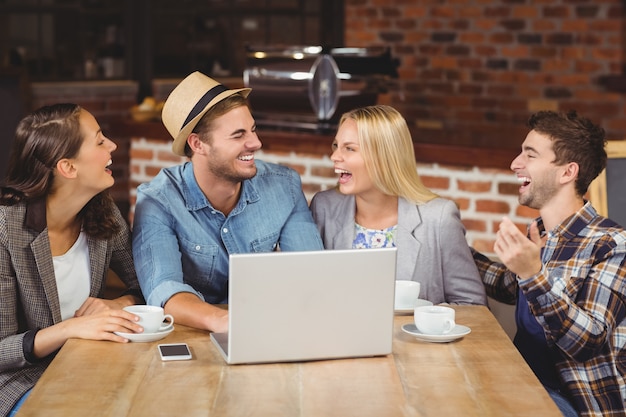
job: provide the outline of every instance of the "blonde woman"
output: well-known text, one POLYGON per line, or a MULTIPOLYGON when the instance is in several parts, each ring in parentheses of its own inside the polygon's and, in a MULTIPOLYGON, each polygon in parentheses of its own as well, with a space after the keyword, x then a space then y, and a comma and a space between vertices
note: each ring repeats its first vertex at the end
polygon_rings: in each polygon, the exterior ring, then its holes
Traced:
POLYGON ((465 237, 465 230, 460 220, 459 210, 453 202, 438 196, 423 185, 418 175, 411 136, 405 120, 398 111, 389 106, 379 105, 356 109, 343 115, 333 144, 331 159, 339 178, 337 188, 315 194, 311 204, 312 214, 321 234, 326 249, 398 247, 396 279, 417 281, 421 283, 420 298, 436 303, 467 304, 486 304, 485 291, 465 237))

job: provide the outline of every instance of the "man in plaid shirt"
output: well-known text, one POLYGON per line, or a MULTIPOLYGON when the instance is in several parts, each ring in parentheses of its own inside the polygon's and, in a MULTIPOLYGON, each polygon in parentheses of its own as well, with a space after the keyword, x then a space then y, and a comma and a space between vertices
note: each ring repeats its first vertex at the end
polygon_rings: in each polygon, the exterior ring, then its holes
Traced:
POLYGON ((502 263, 493 262, 474 250, 474 258, 482 276, 488 295, 500 301, 518 305, 515 312, 517 328, 514 343, 565 416, 625 416, 626 386, 624 376, 626 369, 626 233, 621 226, 597 213, 590 203, 583 199, 591 182, 606 167, 605 137, 604 130, 573 112, 564 114, 543 110, 530 117, 529 124, 530 130, 522 146, 521 152, 510 164, 520 183, 519 204, 539 210, 540 217, 531 223, 525 236, 506 216, 501 222, 493 249, 502 263))

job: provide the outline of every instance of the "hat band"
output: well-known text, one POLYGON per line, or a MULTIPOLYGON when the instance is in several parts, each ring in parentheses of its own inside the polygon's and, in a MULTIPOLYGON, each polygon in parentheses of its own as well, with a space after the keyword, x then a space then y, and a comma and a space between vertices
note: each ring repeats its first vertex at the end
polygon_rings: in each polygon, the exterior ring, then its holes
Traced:
POLYGON ((205 93, 196 104, 191 111, 182 125, 180 131, 192 120, 218 95, 223 92, 228 90, 224 85, 218 84, 205 93))

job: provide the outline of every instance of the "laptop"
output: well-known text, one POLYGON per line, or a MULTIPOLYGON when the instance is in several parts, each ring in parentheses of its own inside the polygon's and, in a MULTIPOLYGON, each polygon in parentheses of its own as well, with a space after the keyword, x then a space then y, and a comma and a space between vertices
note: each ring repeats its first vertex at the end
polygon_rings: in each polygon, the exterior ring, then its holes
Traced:
POLYGON ((229 255, 229 331, 225 333, 211 333, 210 337, 228 364, 287 362, 388 355, 392 350, 396 256, 396 248, 361 249, 258 253, 229 255))

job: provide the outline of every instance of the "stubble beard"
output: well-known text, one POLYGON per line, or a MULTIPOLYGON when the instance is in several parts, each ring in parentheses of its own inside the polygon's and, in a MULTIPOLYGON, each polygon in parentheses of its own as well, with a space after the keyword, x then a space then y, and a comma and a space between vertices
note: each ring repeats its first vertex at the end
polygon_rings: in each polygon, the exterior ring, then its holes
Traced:
POLYGON ((555 195, 557 190, 553 187, 543 186, 544 187, 538 186, 540 187, 529 189, 526 194, 520 194, 518 198, 519 204, 530 208, 539 210, 555 195))
POLYGON ((209 168, 213 175, 226 181, 234 183, 239 183, 252 178, 256 175, 257 171, 256 164, 251 168, 248 173, 243 173, 236 170, 229 166, 223 164, 219 166, 213 166, 209 167, 209 168))

